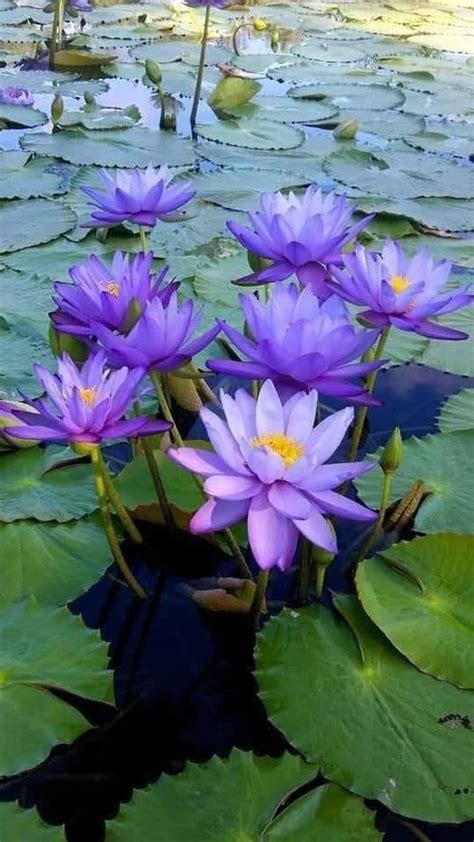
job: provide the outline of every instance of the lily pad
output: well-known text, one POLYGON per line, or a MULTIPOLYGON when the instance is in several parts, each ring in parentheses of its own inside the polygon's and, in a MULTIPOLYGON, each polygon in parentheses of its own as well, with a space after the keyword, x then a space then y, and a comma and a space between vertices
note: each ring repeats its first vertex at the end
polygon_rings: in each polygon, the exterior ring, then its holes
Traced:
POLYGON ((86 628, 80 619, 64 608, 54 609, 42 607, 33 598, 28 601, 2 606, 0 610, 0 674, 2 678, 0 685, 0 771, 2 775, 12 775, 33 767, 46 758, 50 750, 58 743, 69 743, 89 728, 89 724, 75 708, 60 699, 52 691, 56 689, 82 696, 109 702, 112 698, 112 673, 107 670, 107 647, 96 632, 86 628))
POLYGON ((311 100, 297 100, 284 96, 260 96, 251 102, 237 107, 223 107, 225 111, 239 118, 250 118, 262 120, 268 120, 286 123, 302 123, 310 125, 332 117, 337 113, 337 107, 327 102, 318 102, 311 100))
POLYGON ((256 655, 256 675, 262 700, 272 721, 307 760, 319 766, 325 776, 365 798, 377 800, 397 813, 433 822, 460 822, 473 816, 474 792, 471 786, 471 754, 469 742, 474 714, 472 694, 420 672, 396 651, 366 616, 355 597, 337 597, 337 605, 346 623, 321 606, 295 611, 286 610, 268 623, 258 637, 256 655))
POLYGON ((0 103, 0 123, 4 123, 9 127, 33 128, 48 123, 48 117, 45 113, 30 106, 0 103))
POLYGON ((443 405, 437 420, 440 431, 444 433, 448 433, 461 430, 470 430, 474 429, 474 389, 465 389, 448 399, 443 405))
POLYGON ((0 455, 0 460, 2 479, 0 490, 0 520, 10 522, 27 518, 33 518, 40 521, 55 521, 63 522, 79 518, 98 509, 91 466, 83 463, 65 464, 56 448, 43 450, 38 447, 0 455))
POLYGON ((301 58, 331 63, 334 62, 340 63, 356 61, 364 58, 367 54, 361 46, 357 45, 353 42, 348 43, 332 41, 320 39, 311 39, 305 44, 294 47, 292 51, 301 58))
POLYGON ((47 340, 36 331, 34 336, 25 335, 3 320, 0 323, 0 357, 2 361, 2 366, 0 370, 0 390, 5 393, 17 396, 19 391, 24 392, 30 397, 36 397, 41 393, 42 388, 33 373, 32 366, 35 361, 49 367, 53 364, 53 358, 47 340))
POLYGON ((474 631, 472 608, 474 597, 474 580, 472 576, 472 558, 473 542, 471 538, 452 534, 436 534, 401 543, 391 547, 381 555, 365 560, 359 565, 356 576, 357 593, 367 614, 398 650, 422 671, 462 688, 474 688, 474 650, 471 644, 474 631))
POLYGON ((303 131, 293 126, 266 120, 260 120, 256 118, 249 118, 244 121, 232 120, 221 121, 210 125, 197 125, 196 130, 198 135, 206 140, 249 149, 276 150, 290 149, 300 146, 304 140, 304 135, 303 131))
POLYGON ((237 210, 244 211, 253 210, 258 206, 261 193, 294 188, 307 184, 308 179, 301 176, 297 178, 283 172, 226 169, 201 174, 193 178, 193 185, 197 190, 197 196, 207 202, 211 202, 229 210, 237 210))
POLYGON ((356 79, 354 82, 334 83, 324 81, 319 84, 300 85, 291 89, 287 94, 294 98, 319 100, 323 98, 331 100, 332 104, 338 108, 351 109, 365 109, 386 111, 391 108, 395 108, 403 104, 405 98, 401 89, 381 84, 358 84, 356 79))
POLYGON ((474 314, 472 309, 465 309, 446 316, 439 319, 440 324, 451 327, 469 334, 469 338, 461 341, 430 341, 422 360, 423 364, 443 371, 466 376, 474 376, 474 314))
MULTIPOLYGON (((72 210, 52 201, 40 198, 25 200, 17 200, 4 203, 0 206, 0 253, 10 252, 51 241, 73 228, 76 222, 76 217, 72 210)), ((30 135, 30 137, 41 137, 41 135, 30 135)))
POLYGON ((139 109, 134 105, 121 109, 100 107, 97 105, 90 105, 86 103, 79 111, 64 111, 60 120, 60 126, 71 128, 71 127, 80 126, 90 130, 121 129, 132 127, 142 118, 139 109))
POLYGON ((49 135, 36 133, 21 138, 22 149, 41 155, 53 156, 77 164, 117 167, 145 167, 150 164, 158 166, 165 161, 171 166, 193 165, 194 161, 194 150, 190 141, 166 132, 154 131, 136 127, 131 129, 117 129, 109 133, 103 133, 84 129, 68 130, 49 135))
MULTIPOLYGON (((423 480, 428 495, 417 512, 415 523, 417 529, 426 533, 453 532, 461 534, 474 534, 474 524, 472 516, 472 501, 474 497, 474 480, 473 473, 466 459, 474 444, 474 431, 458 431, 445 434, 428 435, 420 439, 413 437, 404 442, 404 452, 402 464, 394 476, 389 501, 394 502, 404 496, 416 480, 423 480)), ((359 495, 366 504, 375 508, 379 507, 382 482, 382 470, 376 468, 355 481, 359 495)), ((381 449, 367 458, 377 460, 381 449)))
MULTIPOLYGON (((30 339, 42 339, 47 342, 49 328, 48 311, 52 309, 52 287, 50 281, 39 278, 33 274, 19 273, 4 269, 0 274, 0 317, 3 317, 15 332, 30 339)), ((8 361, 8 379, 13 382, 16 374, 31 374, 31 360, 16 360, 8 347, 8 343, 11 338, 8 334, 4 339, 2 345, 8 361)), ((0 328, 0 338, 4 334, 0 328)))
POLYGON ((60 827, 53 827, 44 823, 35 809, 24 810, 15 802, 2 802, 0 806, 0 837, 9 842, 65 842, 64 828, 60 827))
MULTIPOLYGON (((169 502, 173 504, 182 511, 193 512, 203 503, 203 496, 196 484, 192 475, 170 460, 162 450, 155 450, 154 454, 169 502)), ((153 485, 144 455, 139 455, 126 465, 117 477, 116 486, 122 500, 129 510, 133 510, 141 506, 149 506, 157 503, 156 491, 153 485)))
POLYGON ((0 523, 0 541, 2 548, 2 577, 0 587, 0 603, 11 603, 33 595, 44 605, 59 606, 78 596, 102 576, 106 568, 113 560, 99 519, 89 517, 63 524, 52 522, 42 523, 32 520, 24 520, 12 523, 0 523))
POLYGON ((287 807, 272 821, 262 836, 262 842, 308 842, 318 839, 328 842, 377 842, 382 839, 382 834, 374 827, 374 813, 367 808, 362 800, 335 784, 324 784, 298 798, 287 807))
POLYGON ((224 842, 257 842, 276 809, 287 793, 314 777, 316 770, 297 757, 286 753, 281 758, 261 757, 234 748, 228 759, 214 758, 203 764, 189 763, 182 774, 175 776, 162 775, 158 783, 143 790, 136 790, 131 803, 123 806, 119 816, 107 824, 106 842, 142 842, 155 836, 158 825, 161 837, 168 842, 224 842), (187 809, 181 809, 184 802, 187 809))
POLYGON ((0 199, 11 199, 15 198, 24 199, 52 196, 67 192, 75 169, 69 165, 65 165, 53 159, 38 159, 32 158, 25 152, 10 151, 2 154, 2 169, 0 173, 0 199))
MULTIPOLYGON (((457 199, 449 197, 424 197, 409 199, 392 200, 375 196, 363 197, 357 196, 357 206, 362 210, 368 213, 380 211, 384 213, 399 214, 415 221, 428 228, 451 232, 461 232, 471 230, 473 223, 470 217, 472 202, 468 199, 457 199)), ((431 238, 432 242, 436 243, 435 239, 431 238)))

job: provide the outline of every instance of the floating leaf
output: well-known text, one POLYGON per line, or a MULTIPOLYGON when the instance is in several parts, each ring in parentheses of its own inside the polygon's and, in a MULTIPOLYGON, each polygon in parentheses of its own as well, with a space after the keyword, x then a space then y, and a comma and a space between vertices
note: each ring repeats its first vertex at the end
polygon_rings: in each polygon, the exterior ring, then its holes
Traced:
POLYGON ((330 99, 334 107, 346 109, 365 109, 385 111, 403 104, 405 98, 401 89, 381 84, 358 84, 356 79, 354 82, 349 82, 333 84, 324 81, 319 84, 300 85, 289 90, 289 96, 295 98, 320 100, 318 99, 330 99))
POLYGON ((31 128, 43 125, 48 122, 48 116, 43 112, 36 109, 31 106, 0 103, 0 124, 5 123, 9 128, 14 127, 31 128))
POLYGON ((466 309, 439 318, 440 324, 468 333, 469 338, 461 341, 430 341, 421 361, 425 365, 451 373, 473 377, 474 373, 474 315, 471 309, 466 309))
POLYGON ((96 518, 83 518, 64 524, 52 522, 42 523, 32 520, 24 520, 12 523, 0 523, 0 540, 2 548, 2 577, 0 585, 0 603, 11 603, 33 595, 44 605, 59 606, 78 596, 102 576, 107 566, 113 562, 101 523, 96 518))
POLYGON ((2 802, 0 806, 0 832, 5 841, 12 842, 65 842, 64 828, 60 827, 53 827, 44 823, 35 809, 24 810, 15 802, 2 802))
POLYGON ((2 169, 0 173, 0 199, 10 199, 14 198, 25 199, 37 197, 53 196, 67 192, 72 177, 75 171, 73 167, 62 164, 54 159, 45 158, 41 159, 32 158, 25 152, 10 151, 2 154, 2 169))
POLYGON ((231 109, 242 105, 250 100, 257 94, 261 87, 259 83, 254 80, 244 79, 236 77, 225 77, 220 79, 217 85, 208 98, 208 104, 214 109, 231 109))
MULTIPOLYGON (((167 457, 163 451, 155 449, 154 454, 169 502, 173 504, 182 511, 193 512, 203 503, 203 495, 199 490, 192 475, 167 457)), ((139 455, 126 465, 117 477, 116 486, 123 502, 132 511, 140 506, 152 505, 157 503, 156 491, 153 485, 144 455, 139 455)))
POLYGON ((299 45, 293 48, 293 52, 302 58, 332 63, 333 62, 341 63, 355 61, 364 58, 366 54, 362 47, 353 43, 333 42, 320 39, 312 39, 303 45, 299 45))
MULTIPOLYGON (((33 336, 24 335, 7 324, 0 323, 0 357, 2 361, 0 372, 0 388, 2 392, 18 396, 18 391, 25 392, 31 397, 36 397, 41 393, 42 388, 33 373, 32 366, 34 362, 49 366, 54 362, 47 340, 39 335, 33 336)), ((23 321, 21 326, 26 327, 23 321)))
POLYGON ((474 580, 472 576, 472 538, 452 534, 436 534, 397 544, 382 553, 359 564, 356 577, 357 591, 365 611, 396 648, 418 668, 438 678, 464 688, 474 688, 474 650, 471 644, 474 631, 472 608, 474 597, 474 580))
POLYGON ((58 464, 57 450, 32 448, 1 454, 0 459, 2 481, 0 489, 0 521, 9 522, 26 518, 34 518, 40 521, 55 521, 63 522, 79 518, 94 511, 98 508, 91 467, 85 463, 58 464))
POLYGON ((470 784, 471 753, 469 743, 474 713, 472 694, 420 672, 396 651, 364 614, 355 597, 337 597, 337 605, 347 622, 343 622, 322 606, 295 611, 284 611, 265 626, 257 641, 256 674, 262 700, 272 721, 295 747, 327 777, 363 797, 379 801, 397 813, 434 822, 460 822, 472 817, 474 806, 474 792, 470 784))
POLYGON ((162 775, 158 783, 143 790, 136 790, 132 802, 122 806, 119 816, 107 824, 106 842, 142 842, 146 839, 152 839, 158 825, 161 837, 168 842, 205 842, 257 842, 279 804, 289 791, 314 777, 316 770, 297 757, 286 753, 281 758, 258 757, 254 754, 234 749, 227 760, 215 757, 203 764, 188 763, 185 772, 176 776, 162 775), (181 808, 186 802, 186 810, 181 808))
MULTIPOLYGON (((4 203, 0 206, 0 253, 14 251, 53 240, 75 226, 76 217, 72 210, 52 201, 46 199, 38 198, 25 201, 17 200, 4 203)), ((37 138, 43 135, 29 135, 37 138)))
MULTIPOLYGON (((474 444, 474 431, 460 431, 446 434, 428 435, 420 439, 413 437, 404 441, 404 456, 402 464, 394 476, 389 501, 393 502, 403 497, 416 480, 423 480, 428 494, 417 513, 415 523, 417 529, 426 533, 453 532, 461 534, 474 534, 474 523, 472 517, 472 500, 474 496, 474 477, 466 458, 474 444)), ((378 508, 382 481, 381 469, 377 468, 355 481, 359 495, 367 505, 378 508)), ((368 457, 377 460, 381 452, 380 449, 368 457)))
POLYGON ((107 670, 107 647, 96 632, 86 628, 80 619, 64 608, 54 609, 42 607, 34 599, 0 607, 1 672, 0 693, 0 774, 12 775, 33 767, 46 758, 50 750, 58 743, 70 743, 89 727, 88 723, 76 709, 59 698, 51 690, 56 689, 103 701, 110 701, 112 697, 112 673, 107 670))
POLYGON ((461 430, 470 430, 474 429, 474 389, 466 389, 449 398, 443 405, 437 420, 439 428, 442 433, 448 433, 461 430))
MULTIPOLYGON (((47 340, 49 327, 48 311, 52 309, 52 287, 49 280, 39 279, 36 275, 25 273, 19 273, 4 269, 0 274, 0 314, 12 327, 15 332, 30 339, 39 339, 47 340)), ((15 376, 23 374, 31 374, 31 358, 27 360, 17 360, 8 346, 11 335, 4 335, 0 328, 0 343, 7 356, 8 368, 6 375, 10 381, 14 382, 15 376)), ((0 372, 0 384, 2 379, 0 372)))
POLYGON ((223 109, 239 118, 250 117, 254 119, 275 121, 286 123, 304 123, 310 125, 334 116, 337 112, 337 107, 327 102, 317 102, 310 100, 297 100, 282 96, 262 96, 250 103, 236 108, 223 109))
POLYGON ((97 67, 115 61, 116 56, 107 54, 103 52, 95 53, 88 50, 80 50, 69 49, 54 52, 54 66, 59 68, 63 67, 72 68, 97 67))
POLYGON ((266 120, 260 120, 256 118, 250 118, 244 121, 230 120, 222 121, 209 125, 200 125, 196 127, 197 134, 207 140, 250 149, 261 149, 265 150, 290 149, 300 146, 304 139, 304 133, 296 127, 266 120))
POLYGON ((69 128, 76 126, 80 126, 90 130, 121 129, 132 127, 140 120, 141 116, 139 109, 134 105, 120 109, 100 107, 96 105, 86 105, 82 106, 81 111, 64 111, 60 119, 60 125, 69 128))
POLYGON ((473 225, 470 216, 471 200, 465 199, 457 199, 449 197, 424 197, 409 199, 392 200, 376 196, 362 197, 357 196, 356 200, 358 208, 368 213, 380 211, 393 214, 401 214, 425 226, 450 232, 454 231, 458 232, 469 231, 473 225))

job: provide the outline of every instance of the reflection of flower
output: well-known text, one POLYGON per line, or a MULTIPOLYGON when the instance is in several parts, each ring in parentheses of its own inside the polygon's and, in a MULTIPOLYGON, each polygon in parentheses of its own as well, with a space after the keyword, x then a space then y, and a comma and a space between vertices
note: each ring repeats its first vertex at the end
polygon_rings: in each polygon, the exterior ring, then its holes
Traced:
POLYGON ((173 291, 166 305, 158 296, 148 302, 142 314, 127 335, 118 334, 97 323, 91 323, 92 332, 106 351, 107 357, 113 365, 126 365, 132 368, 138 366, 150 371, 171 371, 184 365, 197 353, 209 344, 219 331, 219 325, 215 326, 196 339, 191 338, 201 319, 201 314, 195 312, 193 300, 187 298, 180 308, 178 304, 177 292, 173 291))
POLYGON ((380 255, 372 254, 361 246, 356 247, 354 254, 342 255, 345 271, 337 267, 331 267, 332 274, 337 280, 329 282, 331 289, 349 302, 370 307, 358 315, 365 322, 378 327, 394 326, 402 330, 415 332, 423 336, 438 339, 466 339, 468 334, 428 321, 429 317, 447 314, 474 303, 474 290, 472 286, 442 293, 450 272, 451 264, 445 261, 436 264, 427 251, 422 250, 410 258, 405 255, 399 244, 387 239, 380 255))
POLYGON ((228 222, 228 228, 244 247, 259 257, 271 261, 270 265, 236 282, 248 285, 281 281, 296 273, 300 281, 311 288, 321 298, 325 298, 330 294, 325 285, 328 263, 339 263, 341 250, 370 220, 369 216, 354 225, 350 225, 354 207, 346 201, 346 196, 338 196, 334 193, 324 194, 311 185, 300 198, 291 192, 286 196, 279 192, 262 194, 259 211, 249 214, 252 231, 233 221, 228 222))
POLYGON ((367 363, 353 363, 375 343, 379 331, 355 331, 345 305, 335 294, 321 304, 307 287, 300 293, 294 284, 287 286, 280 284, 275 287, 268 302, 263 304, 254 294, 241 295, 240 299, 250 334, 248 338, 223 321, 221 329, 247 360, 241 361, 222 359, 208 361, 210 370, 248 379, 272 379, 281 395, 287 397, 302 389, 316 389, 321 392, 361 403, 374 403, 373 399, 365 392, 362 386, 352 384, 351 378, 364 375, 382 365, 382 361, 367 363))
POLYGON ((143 226, 154 227, 158 219, 165 218, 176 211, 193 198, 195 191, 187 181, 180 181, 170 185, 171 178, 167 166, 162 166, 157 170, 150 166, 145 169, 117 170, 113 178, 103 169, 99 175, 106 191, 98 191, 88 187, 81 188, 99 210, 92 211, 92 219, 84 225, 88 227, 110 227, 126 221, 143 226))
POLYGON ((105 355, 99 352, 89 357, 80 371, 67 354, 58 360, 58 373, 53 375, 40 365, 34 366, 35 373, 47 392, 49 401, 43 399, 35 401, 33 405, 39 414, 15 410, 14 415, 23 426, 10 427, 9 434, 21 439, 75 443, 99 443, 103 440, 160 433, 170 429, 170 424, 164 421, 139 417, 124 419, 125 414, 136 397, 137 389, 145 374, 144 368, 129 369, 123 368, 117 371, 111 371, 105 368, 105 355))
POLYGON ((18 87, 9 87, 0 89, 0 104, 19 105, 26 106, 34 104, 34 97, 28 90, 18 87))
POLYGON ((128 255, 118 251, 113 256, 110 269, 96 256, 92 255, 81 264, 72 267, 68 272, 74 284, 56 283, 53 299, 59 309, 50 315, 55 326, 60 332, 86 336, 91 334, 91 321, 97 322, 113 330, 119 330, 127 325, 132 309, 135 321, 144 309, 147 302, 158 295, 165 307, 178 284, 173 282, 164 284, 168 269, 164 268, 158 275, 152 275, 153 252, 140 253, 131 261, 128 255))
POLYGON ((275 566, 287 570, 295 554, 299 532, 316 545, 332 553, 337 551, 336 539, 324 516, 330 514, 369 522, 377 518, 374 512, 332 490, 343 482, 369 470, 374 465, 366 462, 324 464, 340 444, 353 417, 353 409, 345 409, 332 415, 314 428, 317 392, 298 393, 283 405, 272 382, 267 379, 256 402, 245 390, 238 390, 234 398, 220 392, 226 423, 206 408, 201 410, 201 417, 216 453, 186 447, 167 451, 171 458, 184 467, 206 478, 204 488, 210 498, 193 516, 190 527, 194 533, 218 531, 247 517, 249 542, 256 561, 263 570, 275 566))

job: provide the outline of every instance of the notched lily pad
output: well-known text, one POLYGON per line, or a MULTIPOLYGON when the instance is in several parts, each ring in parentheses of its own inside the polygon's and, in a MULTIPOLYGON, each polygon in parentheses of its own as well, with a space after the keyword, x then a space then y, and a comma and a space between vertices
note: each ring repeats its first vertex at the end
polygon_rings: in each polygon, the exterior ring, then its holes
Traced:
POLYGON ((198 135, 206 140, 250 149, 276 150, 291 149, 300 146, 304 140, 304 132, 296 127, 266 120, 260 120, 255 117, 240 121, 236 120, 228 120, 208 125, 197 125, 196 130, 198 135))
POLYGON ((93 130, 118 129, 123 129, 131 127, 137 123, 141 118, 140 110, 134 105, 128 106, 122 109, 115 108, 101 107, 96 104, 86 104, 78 111, 64 111, 59 122, 60 126, 70 128, 77 126, 81 126, 86 129, 93 130))
MULTIPOLYGON (((51 241, 73 228, 76 223, 76 216, 72 210, 53 201, 41 198, 10 201, 0 206, 0 253, 10 252, 51 241)), ((28 137, 50 137, 37 134, 28 137)))
POLYGON ((0 127, 14 128, 34 128, 48 123, 48 116, 43 112, 31 106, 19 105, 15 105, 0 103, 0 127))

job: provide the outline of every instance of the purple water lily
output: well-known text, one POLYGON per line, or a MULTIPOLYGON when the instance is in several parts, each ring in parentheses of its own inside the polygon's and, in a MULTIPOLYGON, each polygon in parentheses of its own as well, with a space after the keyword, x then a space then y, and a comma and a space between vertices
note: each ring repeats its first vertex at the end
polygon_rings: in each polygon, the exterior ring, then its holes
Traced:
POLYGON ((82 13, 91 11, 93 7, 87 0, 67 0, 66 5, 66 11, 73 16, 75 16, 79 13, 82 13))
POLYGON ((204 7, 209 6, 216 8, 222 9, 229 5, 233 0, 185 0, 187 6, 194 8, 204 7))
POLYGON ((353 417, 353 409, 347 408, 334 414, 314 428, 314 422, 317 403, 317 392, 299 393, 283 404, 272 382, 269 379, 264 383, 256 402, 245 390, 238 390, 233 398, 221 391, 221 397, 226 423, 205 407, 200 414, 215 452, 190 448, 169 449, 167 454, 182 466, 205 478, 204 490, 211 497, 193 516, 190 525, 191 532, 200 533, 220 530, 246 518, 250 545, 256 561, 262 570, 277 565, 282 570, 288 569, 294 556, 300 533, 313 543, 332 553, 338 552, 334 531, 325 519, 328 514, 364 521, 373 521, 376 517, 374 512, 334 491, 335 487, 369 470, 374 464, 365 462, 325 464, 340 444, 353 417))
POLYGON ((148 302, 143 313, 127 335, 115 333, 97 322, 91 325, 93 332, 105 350, 109 361, 114 365, 140 366, 149 371, 158 371, 165 372, 174 370, 189 362, 193 355, 205 348, 215 337, 221 328, 216 325, 197 338, 192 337, 202 318, 202 314, 195 311, 192 299, 187 299, 179 306, 176 290, 171 295, 167 306, 157 297, 148 302))
POLYGON ((108 227, 117 225, 125 221, 148 227, 154 227, 158 219, 165 219, 192 199, 196 192, 188 181, 179 181, 170 185, 171 177, 167 166, 162 166, 157 170, 150 166, 145 169, 117 170, 113 178, 103 169, 99 175, 106 191, 100 191, 87 187, 81 188, 99 210, 92 211, 92 219, 84 225, 88 227, 108 227))
POLYGON ((351 303, 369 307, 358 316, 363 322, 379 327, 394 326, 402 330, 409 331, 434 339, 459 340, 467 338, 468 334, 429 321, 429 317, 447 314, 474 303, 474 286, 466 286, 459 290, 441 292, 450 274, 451 264, 446 261, 436 263, 425 249, 410 257, 406 256, 398 243, 387 239, 380 255, 371 253, 361 246, 357 246, 353 254, 343 255, 345 271, 337 267, 330 267, 335 280, 329 282, 330 289, 351 303))
POLYGON ((130 329, 131 324, 127 324, 133 314, 135 321, 144 309, 148 301, 158 296, 166 308, 172 294, 180 286, 174 280, 166 284, 167 266, 157 275, 150 274, 154 257, 152 252, 140 253, 132 260, 127 254, 117 251, 113 256, 110 269, 94 254, 82 263, 72 267, 69 272, 73 284, 57 282, 54 286, 55 292, 53 299, 59 310, 50 314, 55 327, 63 333, 87 336, 91 335, 91 322, 96 322, 112 330, 130 329))
POLYGON ((9 426, 9 435, 22 439, 71 443, 99 443, 103 440, 148 435, 168 431, 171 426, 168 422, 141 417, 125 419, 125 414, 136 397, 138 387, 146 374, 143 368, 128 369, 124 367, 117 371, 111 371, 105 368, 105 356, 102 351, 90 356, 80 371, 67 354, 58 360, 58 372, 54 375, 40 365, 34 365, 35 374, 43 385, 49 399, 34 400, 31 405, 38 413, 19 411, 12 412, 23 426, 9 426))
POLYGON ((6 88, 0 89, 0 104, 3 104, 27 106, 34 104, 34 97, 28 90, 18 87, 8 87, 6 88))
POLYGON ((224 322, 220 323, 221 329, 235 346, 247 359, 243 361, 221 359, 208 361, 207 365, 213 371, 233 376, 259 380, 269 378, 273 380, 281 397, 287 398, 301 389, 316 389, 322 393, 346 399, 356 403, 378 404, 362 387, 351 382, 351 378, 367 374, 382 365, 384 361, 353 363, 375 343, 379 330, 356 331, 352 325, 346 306, 335 294, 321 304, 308 287, 300 293, 295 283, 288 286, 282 284, 275 287, 268 302, 263 303, 253 294, 240 295, 240 300, 251 336, 248 338, 224 322))
POLYGON ((291 192, 286 196, 279 192, 262 194, 259 211, 249 214, 252 231, 233 221, 227 223, 229 230, 246 249, 263 259, 270 261, 270 265, 248 276, 238 279, 236 283, 244 285, 281 281, 295 274, 302 283, 309 286, 322 300, 330 294, 325 285, 328 264, 339 262, 341 249, 367 225, 372 217, 367 217, 351 226, 351 220, 354 209, 344 195, 338 196, 334 193, 325 194, 311 185, 300 198, 291 192))

